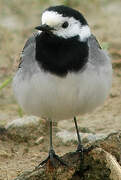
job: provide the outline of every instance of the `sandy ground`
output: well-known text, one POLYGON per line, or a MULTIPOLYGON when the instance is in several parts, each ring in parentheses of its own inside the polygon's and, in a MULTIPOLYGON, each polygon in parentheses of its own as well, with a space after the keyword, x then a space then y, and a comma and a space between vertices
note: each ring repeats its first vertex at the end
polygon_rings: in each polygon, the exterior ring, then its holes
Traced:
MULTIPOLYGON (((121 5, 121 1, 112 1, 111 0, 109 4, 106 0, 101 2, 95 0, 95 4, 89 2, 88 5, 83 2, 78 6, 81 11, 83 11, 90 25, 93 32, 98 38, 103 47, 107 47, 112 57, 114 73, 113 71, 113 82, 111 91, 109 96, 104 105, 89 115, 88 114, 82 117, 78 117, 78 123, 81 128, 88 128, 90 132, 101 133, 105 133, 114 131, 118 131, 121 127, 121 59, 121 11, 120 9, 121 5)), ((25 42, 29 35, 33 32, 33 28, 39 23, 40 17, 40 10, 44 9, 48 5, 37 1, 35 4, 35 1, 31 0, 31 3, 26 3, 22 0, 20 4, 13 0, 11 4, 6 1, 4 3, 0 0, 0 7, 2 7, 2 13, 0 16, 0 30, 1 38, 0 36, 1 43, 0 52, 1 56, 0 63, 0 83, 9 77, 13 75, 17 65, 21 49, 22 49, 25 42), (31 8, 31 11, 25 12, 27 8, 31 8)), ((46 122, 43 131, 47 133, 40 134, 40 136, 43 136, 43 141, 38 145, 31 144, 30 142, 25 143, 11 140, 10 138, 6 138, 5 135, 0 135, 0 180, 13 180, 17 175, 26 170, 30 170, 34 168, 38 163, 48 155, 48 130, 46 128, 46 122)), ((15 101, 12 92, 11 85, 9 85, 0 91, 0 126, 3 126, 14 119, 18 118, 18 106, 15 101)), ((65 120, 58 123, 58 124, 54 129, 54 143, 55 151, 60 155, 61 155, 69 151, 73 151, 76 147, 76 144, 72 142, 64 144, 59 138, 55 137, 55 132, 59 129, 63 129, 70 130, 74 129, 74 125, 73 120, 67 121, 65 120)), ((47 2, 52 5, 56 2, 55 1, 53 3, 47 2)), ((76 7, 77 4, 72 5, 76 7)))

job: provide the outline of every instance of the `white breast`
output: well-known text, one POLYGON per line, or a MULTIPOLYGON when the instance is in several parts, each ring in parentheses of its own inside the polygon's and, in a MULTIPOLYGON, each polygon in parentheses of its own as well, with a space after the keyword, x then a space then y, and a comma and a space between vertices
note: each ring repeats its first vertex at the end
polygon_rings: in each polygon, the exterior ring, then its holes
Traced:
POLYGON ((17 99, 20 105, 27 113, 32 114, 37 116, 41 116, 51 118, 54 120, 58 120, 72 118, 75 116, 90 112, 98 106, 102 104, 109 93, 109 91, 111 84, 111 76, 112 70, 110 64, 105 67, 102 67, 96 72, 90 64, 90 68, 87 66, 86 70, 82 72, 76 73, 70 73, 65 77, 61 78, 46 72, 46 73, 40 70, 36 73, 34 73, 30 78, 26 75, 23 79, 22 70, 23 69, 19 69, 19 70, 14 78, 13 83, 13 88, 17 99))

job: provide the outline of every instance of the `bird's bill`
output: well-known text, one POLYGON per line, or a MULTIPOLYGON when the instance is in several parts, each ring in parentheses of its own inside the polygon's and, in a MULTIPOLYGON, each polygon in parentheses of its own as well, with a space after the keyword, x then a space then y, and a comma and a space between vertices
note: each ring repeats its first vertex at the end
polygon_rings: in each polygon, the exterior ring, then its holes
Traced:
POLYGON ((36 27, 34 28, 41 31, 49 32, 53 30, 54 30, 54 28, 47 25, 48 24, 44 24, 36 27))

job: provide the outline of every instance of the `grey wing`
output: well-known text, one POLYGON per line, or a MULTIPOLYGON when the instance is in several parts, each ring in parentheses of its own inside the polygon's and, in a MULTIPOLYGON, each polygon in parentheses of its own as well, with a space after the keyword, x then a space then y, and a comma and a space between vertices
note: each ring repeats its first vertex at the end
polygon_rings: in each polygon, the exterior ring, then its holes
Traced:
POLYGON ((103 66, 108 63, 110 63, 110 58, 107 52, 101 48, 95 36, 93 35, 92 34, 88 40, 89 50, 89 62, 95 66, 97 68, 101 66, 103 66))
POLYGON ((22 66, 24 56, 28 55, 28 54, 33 51, 30 50, 33 50, 31 49, 35 47, 35 39, 38 34, 39 33, 33 33, 33 34, 26 42, 21 54, 20 59, 20 63, 18 67, 19 68, 21 68, 21 64, 22 66))
POLYGON ((101 49, 102 49, 99 43, 96 38, 92 33, 89 39, 89 45, 91 42, 91 46, 101 49))

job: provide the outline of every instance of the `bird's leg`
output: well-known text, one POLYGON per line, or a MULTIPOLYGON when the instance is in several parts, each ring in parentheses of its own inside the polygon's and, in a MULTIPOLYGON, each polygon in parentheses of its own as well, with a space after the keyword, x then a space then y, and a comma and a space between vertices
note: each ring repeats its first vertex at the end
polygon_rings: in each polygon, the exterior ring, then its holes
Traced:
POLYGON ((47 158, 38 165, 38 167, 40 167, 44 165, 49 161, 50 161, 51 165, 54 166, 55 166, 54 161, 54 159, 58 160, 62 165, 66 165, 67 167, 67 165, 59 156, 55 154, 55 152, 53 148, 52 137, 52 120, 49 121, 50 127, 50 135, 49 133, 50 137, 50 143, 49 154, 47 158))
POLYGON ((79 153, 77 152, 81 153, 81 158, 82 162, 84 158, 84 152, 88 152, 92 150, 94 147, 93 145, 87 148, 84 148, 81 141, 81 137, 80 136, 78 127, 76 117, 74 117, 74 120, 77 134, 78 140, 78 144, 77 149, 75 153, 79 153))
POLYGON ((76 152, 81 152, 81 156, 83 159, 83 153, 84 149, 81 141, 81 137, 80 136, 78 127, 76 117, 74 117, 74 120, 77 134, 78 142, 78 144, 76 152))

